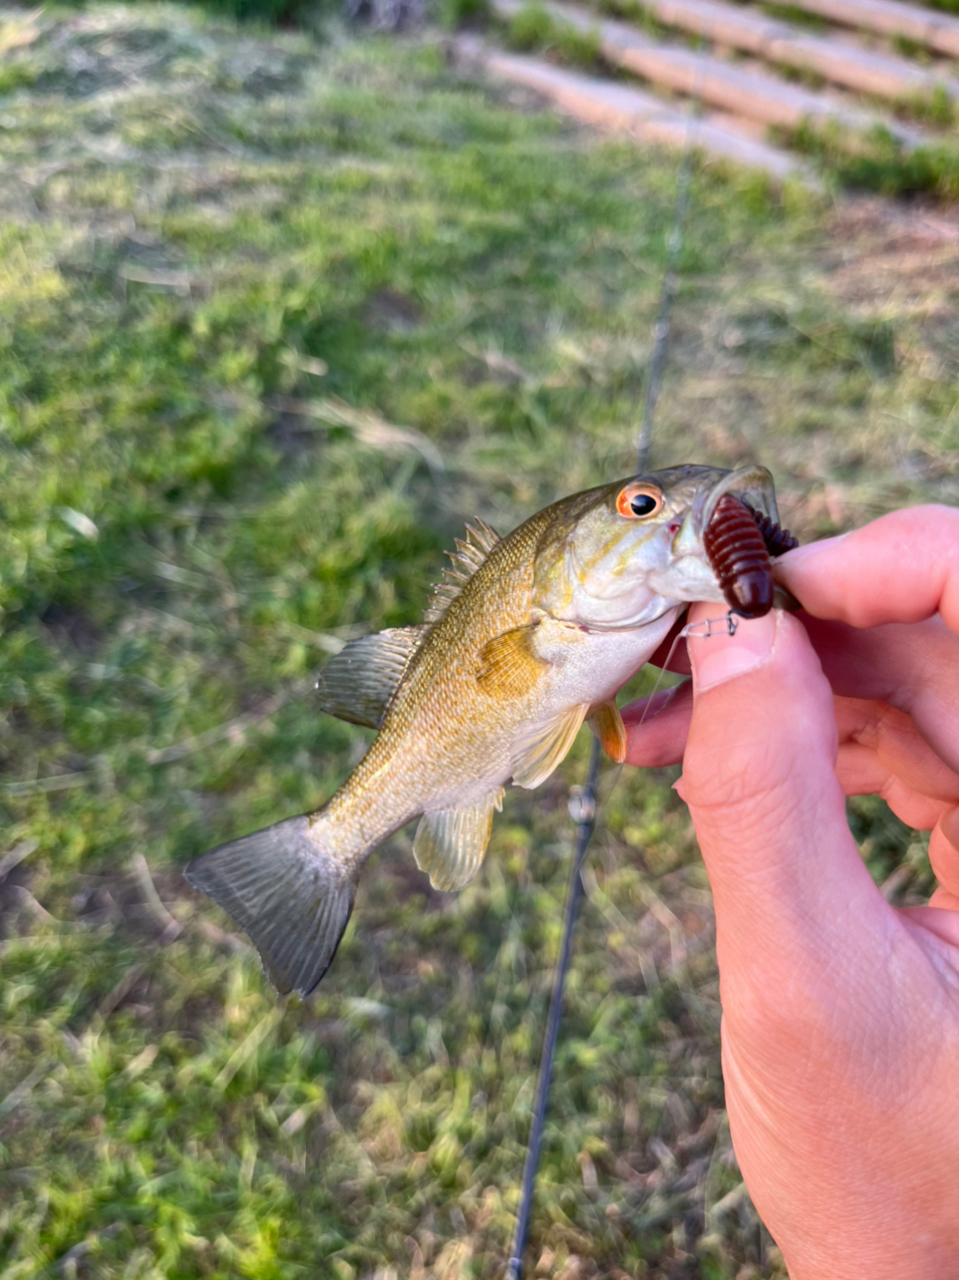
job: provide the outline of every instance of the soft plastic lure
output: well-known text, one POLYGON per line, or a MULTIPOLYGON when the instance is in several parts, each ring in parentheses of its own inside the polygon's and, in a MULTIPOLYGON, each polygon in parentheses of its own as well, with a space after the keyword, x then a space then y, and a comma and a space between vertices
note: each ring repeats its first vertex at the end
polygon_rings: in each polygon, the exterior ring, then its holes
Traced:
POLYGON ((759 513, 747 503, 728 492, 719 499, 711 519, 703 534, 703 546, 731 611, 747 618, 757 618, 765 615, 773 606, 774 588, 771 560, 798 546, 798 540, 767 516, 759 513))

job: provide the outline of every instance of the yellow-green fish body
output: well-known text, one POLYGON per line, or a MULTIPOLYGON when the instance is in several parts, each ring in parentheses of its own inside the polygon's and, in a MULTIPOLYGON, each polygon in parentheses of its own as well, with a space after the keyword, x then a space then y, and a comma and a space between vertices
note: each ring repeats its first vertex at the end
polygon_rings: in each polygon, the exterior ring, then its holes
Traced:
POLYGON ((326 665, 319 681, 320 705, 335 715, 380 729, 366 756, 327 804, 313 815, 294 818, 220 847, 189 865, 186 878, 225 908, 251 936, 277 989, 307 994, 322 977, 346 928, 360 871, 373 849, 416 816, 422 815, 413 846, 418 864, 440 889, 458 889, 476 873, 485 855, 493 816, 508 782, 535 788, 560 764, 587 715, 614 757, 624 753, 625 736, 614 700, 617 690, 649 659, 689 601, 725 598, 702 547, 702 534, 722 493, 732 493, 777 522, 772 477, 761 467, 734 472, 691 465, 653 472, 574 495, 543 509, 502 540, 483 524, 468 531, 420 626, 391 630, 353 642, 326 665))

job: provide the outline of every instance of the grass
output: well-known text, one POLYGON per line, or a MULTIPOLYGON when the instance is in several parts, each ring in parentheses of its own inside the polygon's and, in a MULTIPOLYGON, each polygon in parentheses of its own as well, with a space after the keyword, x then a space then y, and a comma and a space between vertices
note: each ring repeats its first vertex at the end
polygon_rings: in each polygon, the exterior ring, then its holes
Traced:
POLYGON ((602 57, 598 31, 580 32, 567 23, 555 20, 541 4, 529 4, 516 14, 507 25, 506 38, 509 46, 518 51, 538 50, 559 60, 594 71, 600 68, 602 57))
MULTIPOLYGON (((582 775, 587 745, 535 796, 509 794, 483 873, 458 897, 430 891, 402 835, 375 859, 335 966, 311 1002, 277 1004, 245 942, 179 876, 184 861, 220 840, 321 803, 364 749, 364 733, 317 715, 310 698, 312 672, 344 636, 416 620, 451 539, 474 513, 505 529, 556 496, 629 470, 675 191, 676 158, 597 139, 449 67, 433 45, 241 31, 186 8, 143 6, 6 14, 0 203, 0 539, 3 841, 0 847, 0 1272, 6 1277, 494 1276, 510 1240, 571 842, 565 789, 582 775)), ((709 890, 669 773, 607 778, 555 1078, 530 1256, 555 1276, 783 1276, 739 1184, 723 1114, 709 890)), ((835 246, 864 228, 794 192, 779 202, 753 177, 695 176, 671 353, 657 425, 656 461, 769 462, 777 474, 786 521, 806 537, 832 532, 907 501, 959 499, 949 457, 957 445, 956 307, 942 259, 882 295, 835 246)), ((922 845, 870 800, 853 806, 857 830, 879 878, 908 855, 915 894, 929 884, 922 845)))
POLYGON ((779 19, 792 25, 816 34, 820 34, 829 30, 829 23, 818 14, 808 12, 799 5, 787 3, 763 2, 760 7, 762 12, 773 18, 779 19))
POLYGON ((829 176, 836 186, 850 191, 873 192, 889 197, 905 197, 931 194, 946 201, 953 200, 959 192, 959 149, 949 136, 907 149, 887 128, 878 126, 864 133, 850 131, 834 121, 810 121, 805 121, 795 130, 770 130, 774 139, 792 146, 815 159, 820 170, 829 176))

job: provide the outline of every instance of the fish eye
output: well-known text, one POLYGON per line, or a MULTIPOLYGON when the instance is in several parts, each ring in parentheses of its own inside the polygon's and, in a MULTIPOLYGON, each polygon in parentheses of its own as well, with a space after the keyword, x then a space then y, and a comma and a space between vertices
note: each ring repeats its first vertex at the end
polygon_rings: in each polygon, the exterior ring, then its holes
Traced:
POLYGON ((647 483, 635 482, 626 486, 617 496, 616 507, 619 514, 631 518, 647 518, 661 511, 664 501, 663 493, 655 486, 647 483))

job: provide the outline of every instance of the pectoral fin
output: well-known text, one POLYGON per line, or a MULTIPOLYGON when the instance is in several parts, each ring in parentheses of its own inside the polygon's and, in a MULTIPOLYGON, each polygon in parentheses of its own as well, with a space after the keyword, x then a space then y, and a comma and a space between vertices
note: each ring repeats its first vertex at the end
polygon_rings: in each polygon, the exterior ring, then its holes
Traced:
POLYGON ((505 699, 519 698, 529 693, 549 665, 533 652, 532 641, 535 623, 507 631, 489 641, 480 652, 481 663, 476 673, 477 682, 483 691, 493 697, 505 699))
POLYGON ((503 789, 499 787, 475 805, 458 809, 424 814, 417 829, 413 849, 416 862, 420 869, 429 874, 432 887, 443 890, 456 890, 466 884, 477 872, 483 861, 491 832, 493 811, 501 808, 503 789))
POLYGON ((518 744, 519 749, 513 760, 513 784, 532 789, 541 784, 565 758, 578 732, 589 709, 589 704, 575 706, 550 720, 530 728, 518 744))
POLYGON ((590 725, 607 755, 617 764, 623 763, 626 757, 627 737, 622 717, 615 702, 610 701, 599 706, 589 717, 590 725))
POLYGON ((351 641, 322 668, 316 685, 321 709, 338 718, 375 729, 380 727, 387 706, 400 681, 413 654, 421 642, 427 629, 424 625, 390 629, 351 641))

